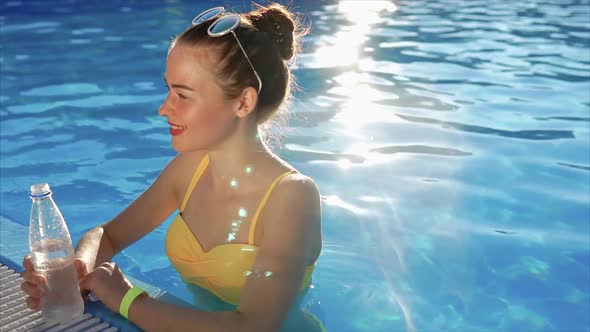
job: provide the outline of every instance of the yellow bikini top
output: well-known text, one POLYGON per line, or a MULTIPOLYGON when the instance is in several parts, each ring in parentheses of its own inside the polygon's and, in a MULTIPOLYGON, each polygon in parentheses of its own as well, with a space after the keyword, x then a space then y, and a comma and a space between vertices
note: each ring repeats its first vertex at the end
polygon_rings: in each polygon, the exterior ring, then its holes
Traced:
MULTIPOLYGON (((193 283, 208 290, 224 301, 235 305, 239 303, 240 296, 248 274, 254 264, 259 249, 254 243, 255 228, 260 214, 264 207, 272 191, 278 182, 286 176, 296 171, 289 171, 282 174, 275 179, 266 192, 252 220, 249 231, 248 244, 234 243, 227 243, 216 246, 207 252, 203 251, 202 247, 185 222, 181 214, 184 210, 191 194, 198 181, 210 162, 206 154, 195 171, 180 208, 180 212, 169 227, 165 240, 166 254, 174 267, 185 282, 193 283)), ((311 275, 315 266, 315 262, 306 269, 300 292, 305 290, 311 281, 311 275)))

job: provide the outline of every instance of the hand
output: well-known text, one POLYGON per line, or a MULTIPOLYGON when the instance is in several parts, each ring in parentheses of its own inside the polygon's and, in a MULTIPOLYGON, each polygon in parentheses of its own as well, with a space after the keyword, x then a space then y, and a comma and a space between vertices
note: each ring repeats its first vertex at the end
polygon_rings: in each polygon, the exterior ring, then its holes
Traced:
MULTIPOLYGON (((27 295, 26 303, 29 308, 33 310, 37 310, 41 309, 41 300, 47 290, 47 280, 42 274, 36 271, 29 254, 23 258, 23 266, 25 270, 22 276, 24 280, 20 287, 23 292, 27 295)), ((74 261, 79 279, 85 276, 88 272, 86 263, 78 257, 74 261)), ((82 290, 81 295, 85 302, 89 292, 82 290)))
POLYGON ((131 284, 124 276, 120 268, 114 262, 104 262, 92 272, 88 274, 80 280, 80 288, 89 291, 93 291, 96 296, 111 310, 118 313, 121 301, 128 290, 132 288, 131 284))

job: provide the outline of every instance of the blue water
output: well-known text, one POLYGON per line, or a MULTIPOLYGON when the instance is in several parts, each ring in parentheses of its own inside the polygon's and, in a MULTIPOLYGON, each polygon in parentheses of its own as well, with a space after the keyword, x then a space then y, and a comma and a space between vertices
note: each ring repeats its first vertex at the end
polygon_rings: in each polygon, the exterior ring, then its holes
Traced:
MULTIPOLYGON (((303 306, 324 322, 328 331, 590 331, 590 1, 560 0, 518 1, 436 0, 428 1, 295 1, 295 8, 312 27, 294 71, 299 85, 283 145, 274 150, 317 182, 322 193, 324 247, 303 306)), ((0 6, 1 39, 0 142, 1 216, 27 226, 30 206, 27 189, 33 183, 48 181, 77 241, 84 232, 116 215, 145 189, 174 155, 165 121, 156 112, 166 93, 162 80, 169 38, 186 28, 194 15, 212 4, 226 4, 242 10, 249 2, 115 1, 78 1, 5 1, 0 6)), ((190 297, 164 254, 163 241, 170 220, 116 258, 125 273, 158 286, 190 302, 190 297)))

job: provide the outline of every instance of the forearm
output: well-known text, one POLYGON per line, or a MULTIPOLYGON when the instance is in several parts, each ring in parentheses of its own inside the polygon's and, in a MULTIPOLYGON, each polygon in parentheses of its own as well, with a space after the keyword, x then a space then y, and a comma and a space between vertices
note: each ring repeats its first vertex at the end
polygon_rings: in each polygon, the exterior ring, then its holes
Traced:
POLYGON ((82 259, 87 265, 88 271, 94 270, 94 267, 104 262, 111 261, 114 255, 116 254, 113 249, 107 234, 104 230, 104 228, 99 226, 88 231, 79 241, 76 247, 76 257, 82 259))
POLYGON ((130 307, 129 312, 129 319, 143 330, 151 332, 161 332, 159 331, 172 332, 176 331, 185 332, 193 331, 228 332, 245 332, 250 330, 244 319, 243 315, 236 311, 225 311, 209 312, 191 308, 187 308, 162 302, 144 295, 142 295, 135 300, 130 307))

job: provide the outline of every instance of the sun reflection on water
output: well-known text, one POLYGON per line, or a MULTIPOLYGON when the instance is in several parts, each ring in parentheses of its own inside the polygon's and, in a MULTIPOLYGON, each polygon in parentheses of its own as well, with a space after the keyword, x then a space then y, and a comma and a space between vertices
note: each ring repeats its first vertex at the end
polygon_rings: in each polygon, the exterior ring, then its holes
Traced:
POLYGON ((379 23, 382 19, 381 12, 393 13, 397 10, 397 6, 391 1, 341 1, 336 5, 325 9, 335 11, 343 15, 346 20, 351 24, 347 25, 343 25, 341 30, 330 34, 324 35, 323 39, 317 42, 320 46, 316 51, 306 66, 310 65, 314 67, 322 68, 348 66, 356 64, 360 60, 361 48, 363 44, 367 39, 367 34, 370 30, 372 25, 379 23))
MULTIPOLYGON (((363 69, 371 62, 375 49, 366 45, 373 28, 397 10, 397 6, 391 1, 341 1, 332 9, 343 15, 344 19, 352 24, 340 25, 342 28, 316 44, 320 46, 307 63, 312 67, 328 68, 343 67, 342 73, 333 78, 332 86, 326 93, 342 100, 338 110, 332 121, 338 124, 339 135, 353 139, 353 143, 345 149, 347 154, 363 157, 365 161, 374 162, 379 158, 372 148, 375 144, 374 138, 367 128, 376 123, 393 123, 398 121, 389 109, 385 109, 377 102, 384 101, 390 102, 399 98, 394 89, 396 83, 363 69)), ((406 294, 395 281, 400 277, 393 274, 394 270, 401 274, 407 273, 404 249, 399 239, 388 234, 391 227, 406 228, 401 218, 397 218, 396 210, 388 192, 381 198, 386 200, 392 211, 389 218, 374 218, 370 209, 362 208, 346 201, 335 195, 326 195, 324 203, 352 211, 356 216, 366 215, 372 222, 360 227, 377 227, 380 233, 375 250, 375 258, 387 282, 385 296, 392 303, 396 303, 404 317, 407 331, 414 331, 415 327, 412 316, 411 302, 406 298, 406 294), (385 259, 386 255, 390 257, 393 252, 396 260, 385 259)), ((339 168, 346 170, 353 166, 349 160, 345 158, 338 161, 339 168)), ((390 61, 390 66, 399 67, 396 63, 390 61)))

